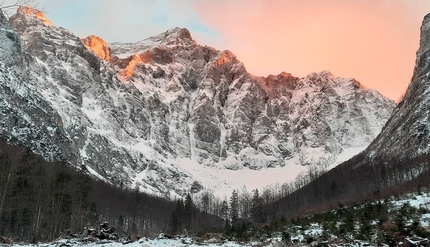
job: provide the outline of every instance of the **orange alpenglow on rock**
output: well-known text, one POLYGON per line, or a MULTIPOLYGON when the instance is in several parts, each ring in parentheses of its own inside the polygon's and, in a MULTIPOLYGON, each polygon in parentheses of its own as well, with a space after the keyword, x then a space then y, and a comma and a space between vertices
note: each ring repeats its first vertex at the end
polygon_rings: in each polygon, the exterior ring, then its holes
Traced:
POLYGON ((223 51, 219 57, 215 62, 214 64, 218 66, 220 66, 231 61, 233 61, 237 60, 236 56, 231 52, 227 50, 225 51, 223 51))
POLYGON ((20 6, 17 11, 17 13, 25 14, 26 15, 33 16, 39 19, 44 23, 51 26, 54 26, 53 23, 44 16, 43 12, 40 11, 30 6, 20 6))
POLYGON ((97 56, 109 62, 110 62, 111 59, 110 54, 110 50, 107 43, 101 38, 95 35, 91 35, 84 38, 81 38, 82 43, 89 49, 93 51, 97 56))
POLYGON ((122 80, 126 80, 131 77, 134 73, 135 68, 138 64, 142 64, 144 62, 141 60, 141 56, 137 53, 135 53, 131 58, 130 56, 130 60, 127 66, 124 70, 120 72, 120 74, 119 78, 122 80))

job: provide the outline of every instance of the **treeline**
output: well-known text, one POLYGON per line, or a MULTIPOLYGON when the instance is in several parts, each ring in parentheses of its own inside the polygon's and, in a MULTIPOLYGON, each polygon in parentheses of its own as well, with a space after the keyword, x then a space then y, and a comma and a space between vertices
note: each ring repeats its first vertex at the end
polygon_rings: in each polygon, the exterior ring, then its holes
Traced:
MULTIPOLYGON (((276 183, 265 187, 260 190, 256 189, 250 191, 244 186, 240 189, 234 189, 229 197, 222 198, 215 196, 212 191, 206 190, 193 197, 189 195, 183 200, 178 200, 175 211, 172 216, 170 231, 171 234, 183 234, 191 232, 191 229, 200 229, 196 233, 207 231, 212 232, 222 232, 228 237, 232 237, 238 240, 245 240, 253 236, 257 236, 262 232, 268 233, 273 230, 272 222, 274 212, 270 212, 274 209, 267 206, 273 204, 303 187, 326 172, 325 168, 313 165, 309 167, 308 171, 299 173, 295 180, 290 182, 286 182, 282 184, 276 183), (200 228, 202 224, 207 228, 200 228), (196 213, 201 215, 195 218, 196 213)), ((287 221, 284 216, 283 221, 287 221)), ((275 223, 279 223, 279 218, 275 223)))
POLYGON ((308 215, 335 208, 340 204, 347 205, 368 200, 386 198, 390 196, 417 191, 424 187, 428 188, 430 184, 430 155, 426 154, 413 158, 396 159, 384 157, 370 160, 365 158, 365 154, 362 153, 327 172, 322 172, 320 176, 305 176, 303 184, 295 180, 296 187, 280 199, 268 204, 264 208, 268 220, 276 220, 282 217, 293 218, 299 215, 308 215))
MULTIPOLYGON (((267 234, 277 230, 279 226, 298 217, 326 212, 336 208, 340 205, 350 205, 367 201, 378 200, 408 193, 424 191, 430 189, 430 155, 426 154, 413 158, 396 159, 382 158, 370 160, 365 160, 365 154, 360 154, 327 172, 322 168, 312 167, 306 172, 300 173, 293 182, 264 187, 261 192, 255 188, 250 194, 245 187, 241 190, 234 190, 230 197, 222 200, 205 191, 198 205, 202 208, 224 219, 224 232, 228 235, 241 239, 246 239, 248 233, 252 230, 258 230, 267 234)), ((365 223, 360 235, 365 235, 367 227, 365 223)), ((370 216, 366 220, 370 219, 374 216, 370 216)))
POLYGON ((53 163, 47 162, 37 155, 23 148, 8 145, 5 140, 0 139, 0 236, 10 237, 18 241, 36 242, 43 241, 48 241, 73 234, 78 235, 83 232, 85 227, 97 229, 100 224, 107 222, 116 229, 116 233, 121 237, 126 237, 131 239, 158 234, 164 232, 181 233, 185 231, 195 232, 200 229, 215 229, 223 226, 218 217, 201 212, 192 201, 174 201, 144 194, 139 191, 116 187, 90 177, 84 166, 79 170, 62 163, 53 163))
MULTIPOLYGON (((216 215, 212 214, 207 211, 201 210, 201 204, 194 202, 192 196, 188 193, 184 200, 180 199, 176 200, 175 210, 173 212, 170 217, 169 233, 175 235, 186 235, 190 233, 204 235, 209 232, 219 232, 223 226, 223 222, 221 218, 216 215)), ((202 202, 200 199, 200 203, 202 202)))
POLYGON ((257 224, 261 225, 262 224, 269 223, 271 218, 269 216, 273 215, 272 209, 269 205, 276 203, 298 190, 302 188, 323 174, 327 172, 324 167, 314 166, 309 166, 308 171, 299 173, 294 181, 286 182, 282 184, 276 183, 266 186, 260 190, 256 189, 250 191, 244 186, 240 189, 234 189, 229 198, 224 197, 224 199, 214 196, 213 192, 207 190, 203 191, 195 201, 195 205, 204 212, 218 216, 224 220, 224 226, 228 225, 233 226, 238 225, 235 223, 257 224))
POLYGON ((377 199, 427 188, 430 182, 429 164, 430 156, 424 155, 417 158, 400 160, 390 159, 365 160, 363 154, 357 155, 352 159, 327 172, 314 166, 304 173, 299 174, 294 182, 268 186, 260 191, 256 189, 250 192, 245 187, 233 191, 229 198, 218 198, 208 191, 201 192, 198 196, 190 195, 174 201, 144 194, 139 191, 116 187, 90 177, 84 166, 80 170, 62 163, 49 163, 26 149, 8 145, 5 140, 0 139, 0 235, 28 242, 48 241, 71 233, 80 234, 85 227, 96 227, 105 221, 115 227, 118 234, 131 239, 144 236, 149 236, 163 232, 173 234, 201 233, 222 231, 228 236, 243 240, 257 233, 251 231, 265 232, 267 236, 280 225, 301 215, 308 215, 336 208, 339 205, 346 205, 371 199, 377 199))
POLYGON ((323 167, 311 166, 307 172, 300 173, 294 181, 281 184, 277 183, 263 188, 261 192, 255 189, 250 193, 245 187, 240 190, 234 190, 230 198, 221 200, 204 191, 202 199, 206 197, 206 203, 199 203, 200 207, 208 209, 210 213, 217 215, 222 218, 232 226, 237 222, 255 225, 264 225, 268 226, 279 223, 280 220, 293 219, 300 216, 309 215, 334 209, 340 205, 349 205, 366 201, 386 198, 412 192, 417 192, 430 188, 430 155, 426 154, 413 158, 407 158, 399 159, 382 157, 377 159, 367 160, 366 154, 362 153, 327 172, 323 167))

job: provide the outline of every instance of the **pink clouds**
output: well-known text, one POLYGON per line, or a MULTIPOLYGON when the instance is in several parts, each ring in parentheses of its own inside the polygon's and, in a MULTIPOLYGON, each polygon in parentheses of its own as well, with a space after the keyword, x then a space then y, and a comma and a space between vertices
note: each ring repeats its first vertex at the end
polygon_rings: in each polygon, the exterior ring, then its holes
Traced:
POLYGON ((354 77, 367 87, 376 89, 386 96, 395 100, 403 93, 410 81, 412 74, 416 52, 419 42, 419 28, 423 17, 430 9, 430 3, 424 1, 394 0, 371 0, 353 1, 331 0, 286 0, 264 1, 236 0, 196 1, 191 2, 203 23, 219 32, 223 38, 214 44, 211 40, 197 41, 207 43, 219 49, 229 49, 243 62, 250 73, 257 75, 275 74, 286 71, 298 76, 304 76, 312 71, 329 70, 340 77, 354 77))

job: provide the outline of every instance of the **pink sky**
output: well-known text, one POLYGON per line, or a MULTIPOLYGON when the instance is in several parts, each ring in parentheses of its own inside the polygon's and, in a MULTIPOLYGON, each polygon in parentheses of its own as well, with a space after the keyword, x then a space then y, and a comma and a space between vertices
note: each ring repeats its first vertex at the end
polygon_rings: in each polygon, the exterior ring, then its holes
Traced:
MULTIPOLYGON (((283 70, 301 78, 314 71, 329 70, 336 76, 355 78, 367 87, 376 89, 389 98, 396 100, 402 95, 410 82, 415 61, 415 56, 419 43, 419 30, 423 17, 430 12, 430 0, 179 0, 91 0, 38 0, 39 6, 46 11, 46 15, 54 24, 68 29, 81 37, 91 34, 97 35, 109 42, 135 42, 163 32, 173 27, 187 27, 194 39, 201 45, 208 45, 220 50, 230 50, 242 61, 249 72, 256 75, 280 74, 283 70)), ((17 0, 5 0, 6 3, 15 3, 17 0)))
MULTIPOLYGON (((355 78, 368 88, 373 88, 395 101, 406 89, 410 81, 415 61, 415 54, 419 44, 419 29, 423 18, 430 10, 430 1, 418 0, 363 0, 359 1, 343 0, 263 0, 259 1, 237 0, 197 1, 192 4, 204 24, 220 33, 222 38, 219 44, 214 44, 217 49, 229 49, 244 63, 248 71, 255 75, 277 74, 283 71, 289 72, 296 76, 302 77, 313 71, 330 70, 335 76, 355 78)), ((207 43, 215 43, 208 40, 207 43)))

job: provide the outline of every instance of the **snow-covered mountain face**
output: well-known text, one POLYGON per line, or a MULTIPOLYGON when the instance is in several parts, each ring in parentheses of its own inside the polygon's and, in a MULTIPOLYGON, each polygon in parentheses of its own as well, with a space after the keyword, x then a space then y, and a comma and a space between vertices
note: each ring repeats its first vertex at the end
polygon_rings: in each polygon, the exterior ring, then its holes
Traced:
POLYGON ((174 29, 162 34, 134 44, 115 43, 110 46, 112 53, 112 62, 122 82, 136 87, 148 98, 152 97, 157 98, 167 114, 159 115, 159 109, 153 109, 155 123, 155 148, 175 157, 191 158, 206 165, 222 164, 230 169, 240 169, 245 166, 254 169, 269 167, 283 166, 293 161, 302 165, 317 164, 325 165, 333 163, 343 150, 349 148, 365 147, 379 132, 394 107, 394 103, 372 90, 365 90, 356 80, 333 77, 329 72, 313 73, 304 78, 296 78, 284 72, 276 76, 256 77, 248 74, 243 64, 229 51, 218 51, 209 47, 197 45, 186 29, 174 29))
POLYGON ((430 14, 424 18, 421 28, 420 46, 417 52, 416 64, 414 70, 411 82, 403 99, 393 113, 383 130, 367 150, 369 157, 373 159, 385 157, 396 158, 412 158, 429 153, 430 149, 430 55, 430 14))
POLYGON ((147 192, 161 195, 171 193, 180 195, 205 189, 220 190, 246 185, 251 188, 284 181, 293 177, 291 172, 307 165, 331 166, 365 148, 377 135, 395 107, 395 103, 373 90, 365 89, 356 80, 335 77, 329 72, 312 73, 304 78, 298 78, 286 73, 261 77, 251 76, 233 53, 199 45, 192 39, 188 30, 177 28, 136 43, 114 43, 109 45, 95 35, 81 39, 67 30, 55 26, 38 11, 29 7, 21 7, 8 22, 2 14, 0 20, 0 120, 0 134, 13 142, 22 143, 49 160, 61 160, 87 169, 95 175, 112 183, 129 187, 136 187, 147 192))

